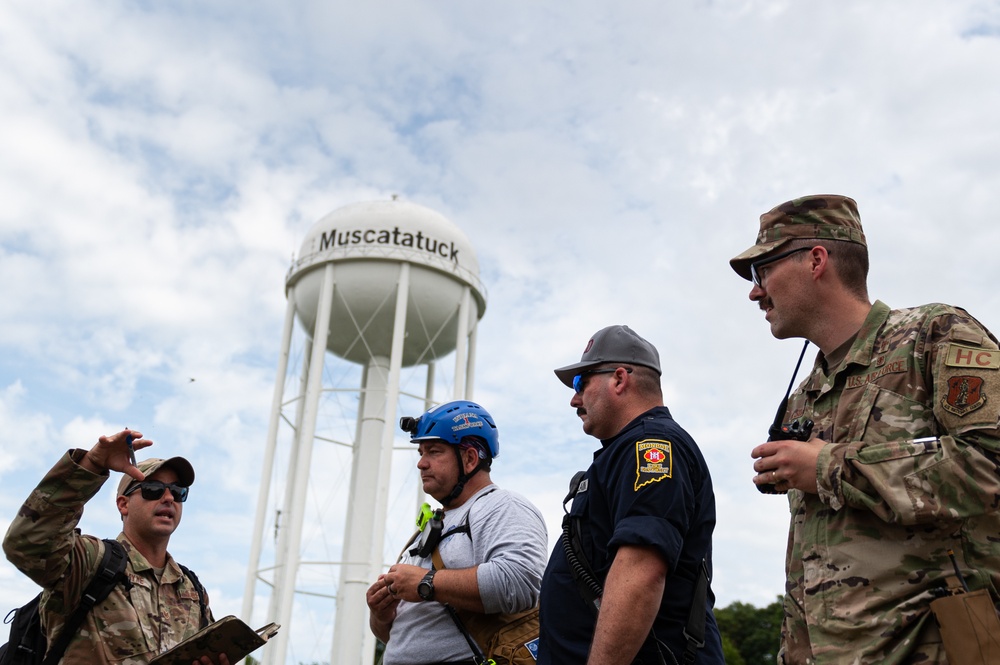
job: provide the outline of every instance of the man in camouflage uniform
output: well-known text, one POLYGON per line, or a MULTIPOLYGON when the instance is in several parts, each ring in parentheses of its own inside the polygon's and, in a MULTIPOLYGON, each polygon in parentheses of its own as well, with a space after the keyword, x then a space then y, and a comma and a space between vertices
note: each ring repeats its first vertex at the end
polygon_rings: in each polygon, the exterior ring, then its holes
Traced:
POLYGON ((894 311, 882 302, 870 303, 867 291, 868 254, 855 201, 847 197, 826 195, 791 200, 762 215, 756 245, 729 261, 738 275, 753 282, 749 298, 759 304, 775 338, 804 337, 820 348, 811 373, 790 397, 785 422, 814 420, 813 437, 808 441, 773 441, 753 449, 756 485, 772 484, 789 495, 791 522, 786 562, 786 589, 779 664, 858 663, 948 663, 940 633, 929 607, 953 569, 948 552, 953 550, 962 574, 972 590, 987 588, 996 602, 1000 579, 1000 430, 1000 355, 996 338, 964 310, 939 303, 894 311))
MULTIPOLYGON (((124 525, 118 539, 128 554, 125 580, 91 611, 69 645, 60 663, 67 665, 120 664, 139 665, 196 633, 212 617, 205 598, 204 618, 196 586, 167 552, 168 540, 179 524, 188 489, 194 480, 194 470, 185 458, 147 459, 133 466, 126 437, 132 437, 134 450, 153 445, 138 432, 126 430, 109 437, 102 436, 91 450, 70 449, 33 490, 9 528, 2 546, 9 560, 44 589, 39 614, 50 644, 55 640, 99 566, 106 546, 100 538, 80 534, 75 527, 82 516, 84 504, 96 494, 114 470, 123 472, 116 501, 124 525)), ((223 653, 216 660, 201 658, 205 665, 230 663, 223 653)))

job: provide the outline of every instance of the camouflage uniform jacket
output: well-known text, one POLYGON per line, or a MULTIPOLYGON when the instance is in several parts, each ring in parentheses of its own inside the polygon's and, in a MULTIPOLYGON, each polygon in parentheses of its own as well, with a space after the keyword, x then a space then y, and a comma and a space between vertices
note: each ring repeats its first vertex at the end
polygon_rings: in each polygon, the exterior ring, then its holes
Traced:
MULTIPOLYGON (((93 474, 76 463, 87 451, 71 449, 46 475, 28 498, 11 524, 3 543, 8 559, 20 570, 42 587, 41 620, 51 644, 61 630, 67 615, 71 613, 83 591, 99 567, 105 546, 101 539, 81 534, 75 527, 82 515, 84 504, 97 493, 108 477, 93 474)), ((68 665, 122 664, 127 665, 145 665, 152 657, 198 632, 201 618, 197 589, 169 555, 159 581, 147 561, 121 533, 117 538, 128 552, 127 583, 119 583, 108 597, 91 611, 59 662, 68 665)))
POLYGON ((952 548, 970 588, 989 588, 996 603, 1000 579, 1000 430, 1000 354, 996 339, 963 309, 937 304, 893 311, 876 301, 843 362, 824 374, 821 357, 790 399, 787 421, 808 417, 815 421, 814 435, 830 443, 823 447, 817 463, 818 496, 795 490, 789 493, 791 520, 786 566, 785 614, 779 663, 846 664, 948 663, 929 603, 952 569, 947 550, 952 548))

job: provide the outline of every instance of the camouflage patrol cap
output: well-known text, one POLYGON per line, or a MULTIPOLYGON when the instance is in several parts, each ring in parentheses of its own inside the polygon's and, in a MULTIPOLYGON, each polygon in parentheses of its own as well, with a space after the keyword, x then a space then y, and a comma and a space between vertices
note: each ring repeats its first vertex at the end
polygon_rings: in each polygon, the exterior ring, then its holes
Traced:
MULTIPOLYGON (((189 487, 194 483, 195 473, 191 464, 184 457, 173 457, 168 459, 151 458, 138 462, 137 467, 146 477, 165 467, 174 470, 178 477, 177 484, 183 487, 189 487)), ((117 494, 122 495, 131 485, 140 482, 124 473, 119 483, 117 494)))
POLYGON ((730 260, 730 264, 737 274, 747 280, 751 280, 750 264, 795 239, 819 239, 848 241, 867 246, 861 224, 856 202, 849 197, 838 195, 811 195, 785 202, 760 216, 760 230, 756 242, 752 247, 730 260))

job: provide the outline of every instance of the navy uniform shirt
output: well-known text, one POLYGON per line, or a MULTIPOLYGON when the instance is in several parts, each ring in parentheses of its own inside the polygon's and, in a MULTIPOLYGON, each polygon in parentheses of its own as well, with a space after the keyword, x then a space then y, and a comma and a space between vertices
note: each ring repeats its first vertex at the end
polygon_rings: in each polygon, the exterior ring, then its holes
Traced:
MULTIPOLYGON (((716 520, 714 496, 709 470, 695 442, 671 417, 667 407, 655 407, 635 419, 614 438, 602 441, 569 512, 581 520, 584 554, 602 585, 620 545, 652 546, 667 563, 667 577, 663 598, 653 627, 666 663, 674 663, 664 646, 680 661, 687 642, 682 633, 688 619, 692 597, 703 557, 711 573, 711 539, 716 520)), ((541 635, 538 662, 542 665, 586 662, 596 623, 596 613, 583 599, 569 569, 561 538, 552 551, 543 579, 540 602, 541 635)), ((711 610, 715 598, 709 589, 706 607, 706 644, 699 652, 697 663, 723 663, 720 636, 711 610)), ((647 640, 635 662, 651 665, 661 662, 652 640, 647 640)))

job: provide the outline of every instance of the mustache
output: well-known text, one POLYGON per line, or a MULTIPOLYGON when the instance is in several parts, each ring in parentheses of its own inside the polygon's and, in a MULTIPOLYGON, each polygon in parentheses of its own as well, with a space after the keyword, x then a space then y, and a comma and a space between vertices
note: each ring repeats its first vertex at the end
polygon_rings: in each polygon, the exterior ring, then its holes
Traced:
POLYGON ((761 311, 765 311, 769 308, 773 308, 773 304, 769 297, 766 296, 758 300, 758 306, 761 311))

